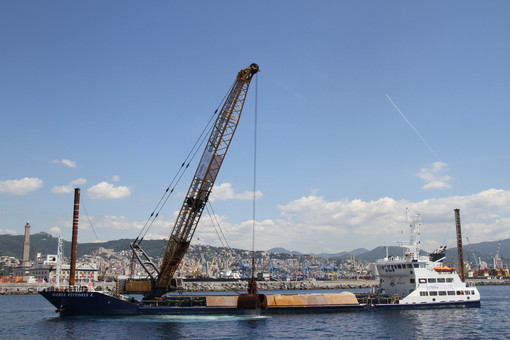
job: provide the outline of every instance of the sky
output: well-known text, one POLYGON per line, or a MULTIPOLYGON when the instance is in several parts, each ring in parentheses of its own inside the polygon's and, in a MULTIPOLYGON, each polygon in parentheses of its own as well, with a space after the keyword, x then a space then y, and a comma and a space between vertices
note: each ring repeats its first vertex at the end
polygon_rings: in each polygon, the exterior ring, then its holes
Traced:
MULTIPOLYGON (((455 246, 454 208, 460 209, 463 234, 472 243, 510 238, 509 132, 510 120, 510 3, 506 1, 265 1, 46 1, 0 1, 0 234, 22 235, 28 220, 32 233, 45 232, 71 240, 74 187, 81 188, 79 243, 136 238, 240 70, 256 62, 262 70, 252 82, 241 120, 211 195, 211 214, 204 212, 192 243, 222 246, 212 221, 217 220, 231 248, 251 249, 253 238, 258 251, 279 247, 306 253, 330 253, 392 245, 406 239, 406 215, 420 215, 422 247, 430 251, 441 245, 455 246)), ((193 162, 145 238, 167 238, 194 172, 193 162)))

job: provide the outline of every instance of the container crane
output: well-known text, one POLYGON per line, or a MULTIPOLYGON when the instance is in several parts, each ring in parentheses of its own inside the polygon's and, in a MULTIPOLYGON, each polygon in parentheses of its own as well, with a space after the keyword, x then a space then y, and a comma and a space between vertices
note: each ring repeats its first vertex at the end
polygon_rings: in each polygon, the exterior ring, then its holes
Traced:
POLYGON ((215 181, 238 125, 251 81, 253 77, 259 70, 259 66, 252 63, 249 67, 240 71, 216 119, 206 146, 171 233, 166 245, 161 265, 159 268, 153 263, 149 257, 140 247, 139 243, 135 242, 131 245, 134 255, 148 274, 148 280, 132 280, 126 281, 122 290, 126 293, 133 293, 143 294, 146 299, 157 297, 176 289, 174 275, 188 249, 205 206, 207 202, 215 181))
POLYGON ((481 262, 479 258, 477 257, 474 249, 470 242, 469 238, 467 236, 466 238, 466 242, 467 240, 469 250, 471 253, 473 257, 474 261, 475 264, 478 269, 481 269, 481 262))
POLYGON ((503 264, 502 260, 500 256, 501 244, 501 240, 499 240, 497 245, 496 252, 493 258, 493 268, 494 270, 501 269, 503 268, 503 264))

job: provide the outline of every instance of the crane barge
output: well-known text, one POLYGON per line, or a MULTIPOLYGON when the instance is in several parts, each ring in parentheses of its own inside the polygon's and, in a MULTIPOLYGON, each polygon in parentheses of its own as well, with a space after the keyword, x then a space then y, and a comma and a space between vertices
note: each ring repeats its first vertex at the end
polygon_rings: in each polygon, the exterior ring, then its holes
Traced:
POLYGON ((92 291, 86 287, 70 286, 66 288, 48 289, 39 293, 56 307, 61 316, 86 315, 135 315, 237 313, 250 309, 260 309, 269 310, 268 305, 272 306, 272 311, 307 310, 312 306, 329 311, 341 309, 357 309, 362 307, 352 293, 330 294, 318 294, 291 297, 282 295, 271 295, 269 301, 265 294, 258 294, 256 283, 253 278, 248 283, 247 293, 236 295, 223 295, 186 296, 169 294, 177 289, 175 274, 188 249, 206 204, 239 122, 252 78, 259 72, 259 65, 253 63, 247 68, 243 69, 238 73, 235 81, 216 119, 200 161, 183 202, 174 226, 167 242, 161 266, 156 266, 140 246, 141 240, 137 239, 130 245, 134 256, 146 272, 148 278, 140 280, 131 279, 118 281, 116 294, 92 291), (126 295, 143 295, 143 299, 139 301, 126 295))
MULTIPOLYGON (((116 293, 94 291, 89 288, 70 285, 66 288, 58 287, 43 290, 40 294, 56 307, 56 311, 62 316, 89 315, 111 316, 118 315, 161 315, 232 314, 243 313, 247 310, 261 310, 264 314, 287 313, 304 313, 354 311, 377 308, 420 308, 456 306, 471 307, 481 305, 478 291, 459 280, 457 274, 437 272, 442 259, 421 259, 415 253, 407 254, 404 260, 385 259, 377 264, 381 278, 380 292, 359 295, 349 292, 314 294, 259 294, 254 278, 248 282, 247 293, 235 295, 183 295, 172 293, 178 288, 175 278, 176 271, 188 249, 239 122, 252 78, 260 69, 256 63, 240 71, 217 117, 190 186, 183 202, 174 226, 167 242, 161 266, 156 266, 140 246, 141 240, 137 239, 130 245, 134 256, 146 272, 146 279, 118 281, 116 293), (407 283, 405 292, 398 291, 392 284, 397 279, 407 283), (430 287, 420 283, 428 277, 435 282, 452 282, 452 284, 438 284, 430 287), (447 295, 447 288, 457 295, 444 301, 436 301, 436 296, 447 295), (142 294, 144 299, 136 300, 132 295, 142 294), (425 293, 431 296, 430 301, 423 297, 425 293), (391 291, 393 295, 389 296, 385 291, 391 291), (417 278, 417 274, 424 276, 417 278)), ((75 217, 79 210, 79 199, 75 199, 75 217)), ((416 239, 412 236, 413 243, 411 248, 416 249, 416 239)), ((73 241, 75 241, 73 224, 73 241)))

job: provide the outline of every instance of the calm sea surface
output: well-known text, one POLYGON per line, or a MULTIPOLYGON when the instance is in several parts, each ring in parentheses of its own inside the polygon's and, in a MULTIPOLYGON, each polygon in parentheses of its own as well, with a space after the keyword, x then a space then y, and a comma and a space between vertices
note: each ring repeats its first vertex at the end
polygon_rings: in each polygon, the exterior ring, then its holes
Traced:
POLYGON ((91 317, 59 318, 51 305, 38 295, 16 296, 0 296, 0 339, 138 339, 142 340, 155 339, 510 339, 510 286, 479 287, 483 299, 481 308, 392 311, 354 312, 323 314, 278 315, 265 317, 249 316, 156 316, 101 318, 91 317))

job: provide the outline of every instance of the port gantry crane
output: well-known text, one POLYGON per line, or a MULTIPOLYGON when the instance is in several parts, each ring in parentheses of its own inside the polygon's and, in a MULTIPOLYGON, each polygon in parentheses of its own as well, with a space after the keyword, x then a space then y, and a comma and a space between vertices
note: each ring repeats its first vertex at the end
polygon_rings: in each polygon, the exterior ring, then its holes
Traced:
POLYGON ((161 265, 159 270, 136 242, 131 245, 134 255, 148 274, 150 280, 130 280, 126 281, 123 289, 125 293, 141 293, 147 298, 157 297, 175 289, 174 275, 188 249, 222 164, 239 122, 250 84, 253 77, 259 70, 259 66, 252 63, 249 67, 240 71, 216 119, 206 146, 171 233, 166 245, 161 265))

